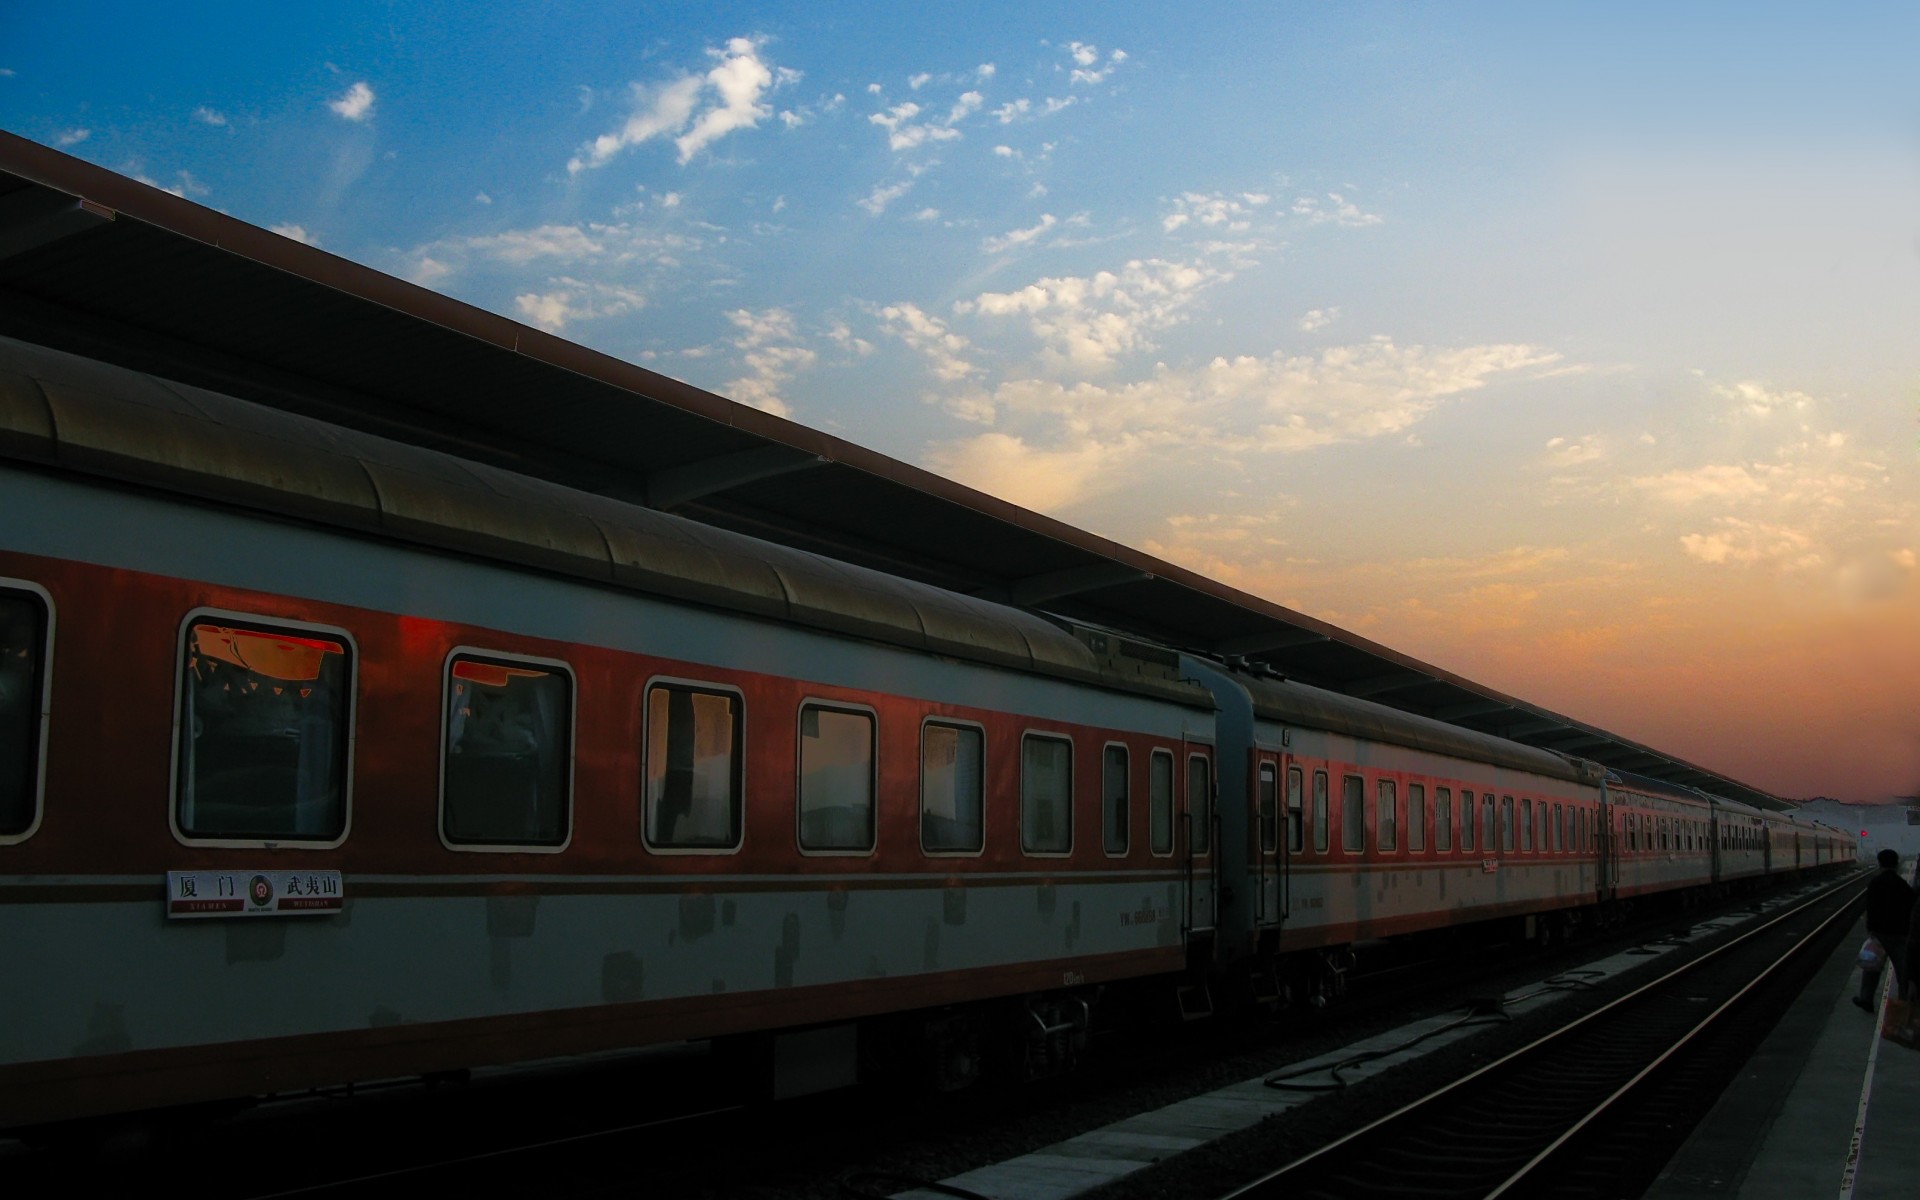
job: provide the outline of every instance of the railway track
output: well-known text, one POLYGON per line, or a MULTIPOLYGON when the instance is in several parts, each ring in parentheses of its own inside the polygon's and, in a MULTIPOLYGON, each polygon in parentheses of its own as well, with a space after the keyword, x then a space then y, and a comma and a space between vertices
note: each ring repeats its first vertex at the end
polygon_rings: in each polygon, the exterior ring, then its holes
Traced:
POLYGON ((1773 916, 1685 965, 1228 1194, 1227 1200, 1361 1200, 1375 1196, 1489 1200, 1528 1197, 1612 1197, 1639 1194, 1851 923, 1857 909, 1858 880, 1849 880, 1773 916))

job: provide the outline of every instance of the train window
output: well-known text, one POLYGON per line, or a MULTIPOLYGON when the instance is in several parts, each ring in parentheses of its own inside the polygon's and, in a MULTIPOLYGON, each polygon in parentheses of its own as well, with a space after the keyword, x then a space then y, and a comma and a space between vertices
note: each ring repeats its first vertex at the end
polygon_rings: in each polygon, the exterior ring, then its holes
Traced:
POLYGON ((1407 797, 1407 836, 1409 850, 1424 851, 1426 843, 1426 807, 1425 786, 1420 784, 1410 784, 1407 797))
POLYGON ((1313 817, 1315 851, 1322 853, 1328 852, 1330 841, 1329 795, 1329 780, 1327 771, 1315 771, 1313 782, 1313 817))
POLYGON ((1396 849, 1398 844, 1398 802, 1396 781, 1384 779, 1377 781, 1376 787, 1378 847, 1382 849, 1396 849))
POLYGON ((1451 851, 1453 843, 1453 813, 1451 788, 1436 788, 1435 797, 1435 849, 1441 851, 1451 851))
POLYGON ((1510 852, 1515 849, 1515 812, 1514 797, 1504 795, 1501 799, 1501 831, 1500 844, 1503 851, 1510 852))
POLYGON ((1304 845, 1303 814, 1303 770, 1298 767, 1290 767, 1288 771, 1287 788, 1288 850, 1295 853, 1302 851, 1304 845))
POLYGON ((929 721, 922 728, 921 767, 921 847, 929 854, 977 854, 984 849, 983 797, 984 793, 984 733, 978 726, 929 721))
POLYGON ((1463 852, 1475 850, 1477 821, 1477 806, 1475 796, 1471 791, 1463 790, 1460 797, 1461 811, 1461 840, 1460 847, 1463 852))
POLYGON ((568 841, 572 748, 571 713, 574 684, 563 663, 455 650, 447 659, 441 770, 441 836, 453 848, 558 849, 568 841))
MULTIPOLYGON (((1500 844, 1498 812, 1493 793, 1485 793, 1482 798, 1482 849, 1486 852, 1498 851, 1500 844)), ((1507 827, 1510 849, 1511 843, 1511 812, 1509 812, 1507 827)), ((1509 797, 1509 810, 1512 804, 1509 797)))
POLYGON ((1271 762, 1262 762, 1259 767, 1258 800, 1260 831, 1260 849, 1263 854, 1272 854, 1278 850, 1278 780, 1276 767, 1271 762))
POLYGON ((875 717, 871 711, 807 703, 800 709, 798 804, 799 843, 803 851, 865 853, 875 847, 875 717))
POLYGON ((48 664, 51 644, 52 608, 49 598, 38 587, 0 586, 0 843, 18 842, 33 834, 40 819, 44 756, 49 712, 48 664))
POLYGON ((201 612, 184 621, 177 719, 174 813, 178 834, 195 840, 337 844, 347 833, 352 745, 354 647, 344 631, 270 623, 201 612))
POLYGON ((1191 821, 1191 836, 1192 852, 1197 855, 1210 852, 1212 825, 1212 794, 1210 760, 1201 755, 1190 755, 1188 762, 1187 787, 1189 813, 1191 821))
POLYGON ((1553 807, 1553 813, 1550 829, 1552 840, 1551 849, 1555 852, 1561 852, 1566 843, 1566 813, 1562 804, 1556 802, 1553 807))
POLYGON ((1150 755, 1150 836, 1152 853, 1161 856, 1170 855, 1174 848, 1173 825, 1173 757, 1168 751, 1156 750, 1150 755))
POLYGON ((1022 848, 1029 853, 1064 854, 1072 849, 1072 742, 1064 738, 1027 734, 1022 745, 1021 814, 1022 848))
POLYGON ((1129 756, 1126 746, 1109 744, 1105 748, 1103 758, 1103 838, 1106 852, 1111 855, 1124 855, 1129 848, 1129 756))
POLYGON ((1524 850, 1532 850, 1534 846, 1533 826, 1534 810, 1533 800, 1523 797, 1520 802, 1519 828, 1520 836, 1520 848, 1524 850))
POLYGON ((1351 853, 1364 850, 1366 819, 1364 796, 1364 780, 1358 775, 1348 775, 1343 778, 1342 814, 1343 826, 1343 848, 1351 853))
POLYGON ((646 695, 647 734, 644 752, 643 836, 648 848, 680 850, 731 850, 742 844, 742 701, 737 692, 661 682, 649 686, 646 695))

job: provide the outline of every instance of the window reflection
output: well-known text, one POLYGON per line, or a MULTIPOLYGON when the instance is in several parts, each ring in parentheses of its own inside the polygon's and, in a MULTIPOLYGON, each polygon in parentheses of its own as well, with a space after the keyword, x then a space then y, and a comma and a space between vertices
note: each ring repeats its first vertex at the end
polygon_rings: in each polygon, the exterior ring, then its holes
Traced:
POLYGON ((872 714, 810 705, 801 710, 799 803, 800 841, 804 849, 863 852, 874 848, 874 724, 872 714))
POLYGON ((649 688, 644 817, 648 844, 663 848, 733 848, 741 842, 741 709, 735 694, 670 685, 649 688))
POLYGON ((983 736, 978 728, 930 723, 923 728, 921 837, 923 849, 930 852, 979 852, 983 847, 983 736))
POLYGON ((0 591, 0 836, 22 834, 33 825, 37 806, 45 619, 44 605, 36 595, 15 591, 0 591))
POLYGON ((180 830, 191 837, 332 841, 344 833, 351 662, 343 642, 272 627, 195 623, 188 628, 182 690, 177 812, 180 830))
POLYGON ((1023 739, 1021 828, 1023 849, 1030 852, 1063 853, 1072 850, 1071 742, 1060 739, 1029 735, 1023 739))
POLYGON ((451 661, 446 715, 446 753, 443 763, 443 831, 449 843, 519 846, 558 846, 567 838, 571 688, 568 676, 556 668, 530 665, 524 661, 457 656, 451 661))

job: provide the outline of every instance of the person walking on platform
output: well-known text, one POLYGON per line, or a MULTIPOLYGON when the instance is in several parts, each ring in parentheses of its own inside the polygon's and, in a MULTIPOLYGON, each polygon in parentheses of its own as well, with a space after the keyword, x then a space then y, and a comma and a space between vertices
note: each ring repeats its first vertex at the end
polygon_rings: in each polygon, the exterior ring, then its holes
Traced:
POLYGON ((1909 995, 1911 974, 1906 954, 1906 944, 1916 898, 1915 890, 1899 875, 1899 854, 1892 849, 1882 849, 1877 857, 1881 869, 1868 886, 1866 925, 1869 936, 1880 943, 1885 953, 1881 966, 1863 967, 1860 993, 1853 1002, 1865 1011, 1874 1012, 1883 965, 1893 965, 1900 998, 1909 995))

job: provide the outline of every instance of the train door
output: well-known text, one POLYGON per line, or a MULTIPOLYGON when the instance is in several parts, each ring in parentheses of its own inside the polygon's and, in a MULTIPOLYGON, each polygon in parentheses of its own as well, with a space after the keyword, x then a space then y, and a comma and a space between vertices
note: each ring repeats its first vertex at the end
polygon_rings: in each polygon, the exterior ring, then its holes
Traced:
POLYGON ((1621 831, 1616 828, 1616 822, 1621 819, 1612 801, 1610 793, 1603 780, 1601 787, 1599 817, 1599 846, 1598 899, 1603 902, 1616 898, 1620 872, 1619 863, 1621 844, 1621 831))
POLYGON ((1258 830, 1251 851, 1255 861, 1256 893, 1256 927, 1263 929, 1278 926, 1286 914, 1287 857, 1284 830, 1287 817, 1282 808, 1283 757, 1276 752, 1256 747, 1253 753, 1253 773, 1258 830))
POLYGON ((1183 741, 1183 778, 1186 801, 1186 847, 1187 907, 1185 924, 1190 937, 1210 937, 1217 927, 1218 855, 1215 844, 1218 840, 1217 798, 1210 745, 1183 741))

